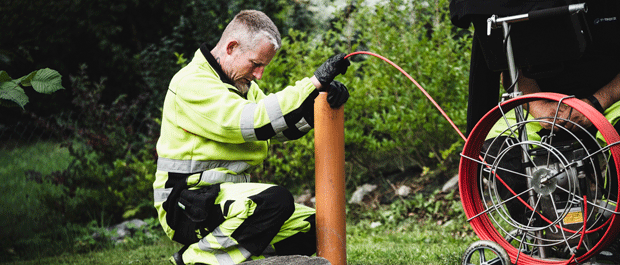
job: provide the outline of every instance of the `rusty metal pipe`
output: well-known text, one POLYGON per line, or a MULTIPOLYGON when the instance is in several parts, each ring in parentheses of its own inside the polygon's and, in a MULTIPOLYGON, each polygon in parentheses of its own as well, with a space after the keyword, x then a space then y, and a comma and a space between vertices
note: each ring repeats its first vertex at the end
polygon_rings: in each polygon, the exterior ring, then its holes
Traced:
POLYGON ((346 265, 346 232, 345 209, 345 169, 344 164, 345 160, 344 151, 344 105, 337 109, 332 109, 326 100, 327 92, 321 92, 315 100, 314 109, 315 157, 315 179, 317 246, 317 255, 326 259, 333 265, 346 265))

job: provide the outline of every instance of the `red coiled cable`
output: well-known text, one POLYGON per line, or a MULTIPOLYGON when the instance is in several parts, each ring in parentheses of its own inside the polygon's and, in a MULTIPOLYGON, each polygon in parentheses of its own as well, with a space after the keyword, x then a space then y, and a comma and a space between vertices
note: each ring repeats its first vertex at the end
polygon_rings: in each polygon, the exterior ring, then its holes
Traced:
MULTIPOLYGON (((407 73, 400 67, 388 59, 375 53, 364 51, 358 51, 346 55, 345 58, 360 54, 370 55, 378 58, 388 63, 397 69, 416 85, 423 94, 428 98, 466 143, 462 154, 469 156, 479 156, 471 151, 479 150, 479 145, 486 134, 482 135, 484 131, 490 129, 490 125, 485 123, 485 121, 494 119, 487 119, 488 113, 475 127, 487 127, 478 131, 474 127, 474 130, 470 136, 474 139, 473 143, 468 143, 467 139, 464 135, 431 96, 407 73)), ((582 259, 587 260, 613 240, 618 233, 619 227, 615 214, 604 224, 593 230, 587 230, 586 223, 587 209, 584 214, 584 226, 577 248, 581 247, 584 235, 596 231, 608 225, 610 225, 598 243, 584 255, 577 257, 574 255, 569 259, 565 261, 548 261, 543 262, 531 257, 527 257, 521 260, 520 264, 570 264, 582 259)), ((471 181, 475 181, 471 179, 471 173, 476 171, 478 166, 470 163, 461 164, 459 172, 460 177, 459 182, 459 189, 467 217, 469 218, 485 210, 480 208, 482 204, 477 197, 479 195, 476 190, 469 187, 471 181), (462 177, 461 174, 466 174, 466 177, 462 177)), ((591 120, 594 126, 602 133, 606 141, 612 143, 620 141, 620 137, 610 124, 598 112, 582 101, 575 99, 575 103, 569 104, 572 107, 577 107, 587 118, 591 120)), ((504 240, 503 235, 502 237, 487 218, 479 218, 470 224, 482 240, 491 240, 499 243, 508 251, 511 258, 515 259, 518 255, 518 251, 504 240)), ((565 96, 551 93, 538 93, 538 95, 528 95, 531 97, 559 100, 565 96)), ((610 149, 615 165, 620 164, 620 146, 614 146, 610 149)), ((584 208, 587 208, 587 199, 584 195, 584 208)), ((519 102, 527 99, 525 97, 511 102, 519 102)), ((490 114, 494 114, 492 109, 490 114)), ((618 211, 618 205, 615 210, 618 211)), ((620 194, 620 186, 618 191, 620 194)), ((567 102, 574 102, 570 100, 567 102)))

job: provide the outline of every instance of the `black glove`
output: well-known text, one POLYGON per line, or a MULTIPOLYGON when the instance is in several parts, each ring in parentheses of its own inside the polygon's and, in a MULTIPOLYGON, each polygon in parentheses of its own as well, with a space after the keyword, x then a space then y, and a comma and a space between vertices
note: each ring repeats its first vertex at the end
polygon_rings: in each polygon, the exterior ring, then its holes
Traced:
POLYGON ((347 69, 350 64, 349 60, 344 58, 347 54, 342 53, 333 56, 328 59, 316 70, 314 74, 317 79, 321 84, 324 91, 328 87, 335 77, 339 74, 345 74, 347 69))
POLYGON ((349 93, 347 87, 346 89, 345 85, 338 81, 331 81, 330 85, 326 99, 329 104, 331 108, 336 109, 346 103, 349 97, 349 93))

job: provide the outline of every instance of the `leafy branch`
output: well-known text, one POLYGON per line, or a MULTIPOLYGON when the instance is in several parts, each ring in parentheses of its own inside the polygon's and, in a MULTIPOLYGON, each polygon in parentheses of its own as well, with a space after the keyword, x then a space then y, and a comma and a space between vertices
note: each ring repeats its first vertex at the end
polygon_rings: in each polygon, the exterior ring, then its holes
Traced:
POLYGON ((38 93, 50 94, 64 88, 61 83, 61 75, 55 70, 46 68, 34 71, 29 74, 17 79, 13 79, 3 70, 0 71, 0 106, 5 106, 9 107, 18 106, 24 109, 24 107, 29 101, 28 97, 24 91, 24 87, 31 87, 38 93))

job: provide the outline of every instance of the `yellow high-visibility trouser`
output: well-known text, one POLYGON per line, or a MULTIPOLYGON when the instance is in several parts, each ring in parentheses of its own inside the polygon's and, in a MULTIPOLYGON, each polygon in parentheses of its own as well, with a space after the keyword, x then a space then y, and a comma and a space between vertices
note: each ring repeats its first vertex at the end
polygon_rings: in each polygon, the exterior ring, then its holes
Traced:
POLYGON ((282 187, 268 184, 252 183, 221 183, 219 194, 214 203, 223 209, 224 221, 212 231, 195 243, 188 245, 182 254, 182 258, 185 264, 236 264, 249 260, 261 259, 273 255, 288 255, 295 254, 312 255, 316 250, 315 221, 315 210, 309 207, 295 203, 289 191, 282 187))

